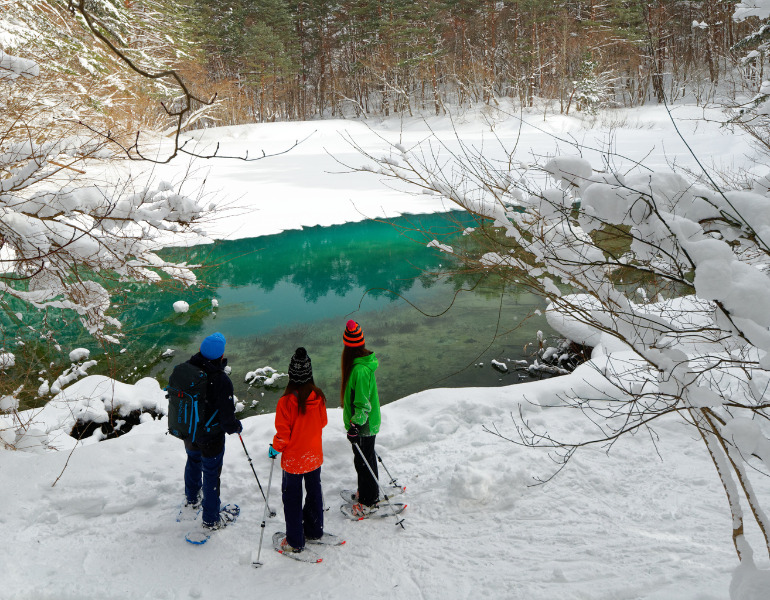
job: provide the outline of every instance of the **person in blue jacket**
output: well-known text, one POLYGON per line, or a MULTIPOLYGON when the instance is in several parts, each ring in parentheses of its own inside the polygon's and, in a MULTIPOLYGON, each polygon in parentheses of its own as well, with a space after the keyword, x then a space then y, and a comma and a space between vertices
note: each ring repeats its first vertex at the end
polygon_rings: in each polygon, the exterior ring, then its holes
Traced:
POLYGON ((227 363, 224 353, 226 340, 223 335, 218 332, 205 338, 201 344, 200 351, 187 361, 205 372, 208 378, 207 397, 207 417, 215 414, 213 426, 197 435, 195 442, 184 440, 187 459, 184 476, 186 501, 184 506, 195 509, 202 505, 202 519, 204 528, 210 530, 222 528, 237 517, 239 510, 237 506, 229 504, 220 508, 220 479, 225 448, 225 434, 240 434, 243 428, 241 423, 235 416, 233 384, 225 371, 227 363))

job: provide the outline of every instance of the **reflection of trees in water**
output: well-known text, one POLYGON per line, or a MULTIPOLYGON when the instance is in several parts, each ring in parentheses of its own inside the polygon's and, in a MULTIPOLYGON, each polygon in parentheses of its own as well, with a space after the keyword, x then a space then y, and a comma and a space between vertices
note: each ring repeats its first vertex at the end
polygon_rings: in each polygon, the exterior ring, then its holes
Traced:
MULTIPOLYGON (((407 293, 417 283, 424 288, 430 288, 440 279, 456 290, 474 288, 476 293, 496 294, 500 288, 493 282, 478 274, 456 271, 448 278, 436 274, 440 267, 451 266, 451 257, 425 247, 426 241, 436 238, 445 243, 468 243, 457 234, 468 223, 457 223, 457 214, 394 218, 391 222, 367 221, 331 227, 316 227, 258 238, 219 242, 190 248, 170 248, 162 252, 163 258, 202 266, 196 270, 199 280, 196 286, 185 288, 170 283, 162 288, 125 283, 114 293, 114 311, 125 324, 123 331, 129 343, 143 337, 145 346, 162 345, 164 337, 173 337, 176 346, 192 342, 211 313, 211 301, 219 287, 257 286, 269 293, 283 280, 300 288, 305 301, 313 302, 330 293, 343 296, 356 289, 370 290, 368 294, 376 298, 407 293), (183 315, 174 314, 170 305, 181 297, 190 304, 190 311, 183 315), (174 327, 173 336, 167 332, 174 327)), ((85 339, 75 326, 64 326, 59 319, 57 337, 64 343, 85 339)))
MULTIPOLYGON (((385 297, 391 293, 407 295, 414 287, 431 288, 440 282, 449 293, 423 295, 415 304, 429 314, 442 313, 453 300, 450 290, 473 289, 469 294, 492 298, 499 297, 503 282, 478 272, 466 272, 447 255, 425 247, 432 238, 459 248, 468 238, 458 239, 458 227, 448 226, 444 216, 421 217, 420 227, 433 230, 427 238, 420 239, 412 219, 395 220, 396 226, 379 222, 364 222, 326 228, 314 228, 261 238, 230 241, 184 249, 174 248, 163 251, 164 258, 202 265, 196 272, 200 282, 191 288, 169 287, 163 289, 124 282, 114 297, 114 313, 125 323, 123 343, 112 349, 113 361, 109 366, 112 376, 130 383, 143 374, 161 373, 159 362, 175 363, 188 357, 179 355, 169 359, 160 359, 162 352, 169 347, 183 348, 197 345, 205 327, 211 327, 211 301, 219 287, 257 286, 268 292, 285 283, 297 286, 306 302, 311 303, 328 294, 342 296, 364 288, 373 297, 385 297), (189 312, 180 316, 173 312, 172 303, 181 298, 190 304, 189 312), (121 347, 129 349, 125 354, 118 354, 121 347), (454 229, 454 237, 446 237, 454 229)), ((438 332, 448 326, 446 320, 420 318, 414 309, 402 307, 410 316, 386 307, 381 313, 367 313, 367 335, 385 351, 391 346, 401 348, 406 341, 426 334, 426 328, 438 332)), ((284 365, 293 349, 271 336, 243 330, 243 340, 232 339, 233 350, 245 356, 252 355, 284 365)), ((331 326, 321 319, 302 331, 291 331, 291 340, 300 339, 318 349, 320 363, 327 362, 337 368, 337 348, 327 356, 319 350, 328 344, 329 331, 337 332, 338 324, 331 326)), ((65 349, 81 345, 97 350, 91 340, 84 337, 78 327, 57 321, 57 338, 65 349)), ((476 304, 459 303, 453 314, 469 324, 480 318, 476 304)), ((228 317, 239 309, 253 313, 257 308, 245 303, 228 306, 228 317)), ((506 292, 506 305, 520 293, 509 288, 506 292)), ((108 367, 104 358, 93 373, 108 367)), ((412 393, 397 386, 398 374, 392 384, 404 393, 412 393)))
POLYGON ((202 265, 198 271, 199 285, 178 291, 190 305, 190 311, 183 317, 170 313, 174 297, 169 291, 126 284, 117 308, 131 335, 148 338, 145 343, 151 346, 153 338, 163 339, 182 317, 188 319, 184 327, 175 328, 173 335, 175 345, 190 343, 199 336, 204 322, 211 311, 211 301, 216 289, 224 286, 237 287, 253 285, 270 292, 282 281, 297 285, 307 302, 314 302, 331 292, 341 297, 355 289, 371 289, 370 295, 377 297, 408 292, 418 280, 425 288, 435 284, 437 277, 431 274, 447 257, 427 248, 413 233, 418 225, 430 231, 435 238, 458 230, 445 215, 427 215, 414 224, 415 217, 394 219, 391 223, 368 221, 331 227, 317 227, 258 238, 228 241, 190 248, 173 248, 162 251, 164 258, 202 265))
MULTIPOLYGON (((286 281, 302 288, 304 299, 313 303, 330 292, 342 296, 357 288, 384 288, 398 294, 410 290, 418 278, 425 284, 432 284, 434 280, 423 276, 426 271, 432 271, 449 258, 426 248, 424 242, 416 236, 414 218, 399 218, 390 223, 369 221, 325 228, 317 227, 260 238, 219 242, 210 247, 200 247, 189 250, 171 249, 164 252, 164 258, 184 260, 190 264, 209 265, 201 271, 200 278, 211 287, 256 285, 267 291, 272 291, 279 282, 286 281)), ((445 236, 456 229, 444 215, 430 215, 420 218, 420 227, 442 231, 435 236, 445 236)), ((381 296, 387 293, 384 289, 374 289, 371 294, 381 296)))

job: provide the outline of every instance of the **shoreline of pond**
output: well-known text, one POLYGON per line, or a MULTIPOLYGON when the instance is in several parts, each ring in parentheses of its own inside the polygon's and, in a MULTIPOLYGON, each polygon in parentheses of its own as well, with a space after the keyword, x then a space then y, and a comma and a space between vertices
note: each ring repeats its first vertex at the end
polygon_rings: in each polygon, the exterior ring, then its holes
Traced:
MULTIPOLYGON (((537 331, 552 335, 542 314, 544 301, 522 290, 501 289, 493 284, 482 285, 452 271, 451 258, 426 245, 432 239, 458 241, 472 220, 467 214, 454 212, 295 230, 267 237, 218 242, 211 245, 163 250, 173 259, 203 264, 200 284, 192 289, 156 289, 127 284, 116 295, 116 305, 125 324, 122 346, 101 348, 79 333, 53 341, 68 348, 85 345, 100 364, 89 372, 108 375, 129 383, 149 375, 164 384, 173 365, 195 353, 201 338, 220 330, 228 340, 227 350, 237 395, 250 415, 270 411, 284 387, 258 388, 243 382, 247 372, 268 366, 285 373, 295 347, 306 346, 313 360, 318 382, 331 396, 339 385, 338 369, 342 330, 349 317, 361 322, 369 347, 377 353, 382 365, 379 377, 385 403, 433 387, 499 386, 518 381, 518 376, 491 368, 491 360, 514 363, 534 357, 530 344, 537 344, 537 331), (187 313, 175 314, 171 304, 182 299, 191 307, 187 313)), ((38 376, 55 375, 46 363, 38 376)), ((70 320, 67 327, 78 327, 70 320)))

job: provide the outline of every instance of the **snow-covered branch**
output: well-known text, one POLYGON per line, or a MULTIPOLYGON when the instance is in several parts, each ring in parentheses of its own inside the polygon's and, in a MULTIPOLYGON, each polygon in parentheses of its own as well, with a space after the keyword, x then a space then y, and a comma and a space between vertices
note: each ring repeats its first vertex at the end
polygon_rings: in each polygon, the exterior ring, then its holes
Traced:
MULTIPOLYGON (((480 273, 493 273, 506 283, 527 287, 549 301, 547 316, 551 326, 571 340, 594 348, 591 360, 576 371, 586 373, 586 382, 599 372, 603 382, 561 397, 557 404, 580 411, 595 427, 595 436, 543 431, 516 417, 517 436, 506 436, 493 427, 490 432, 527 445, 553 449, 560 469, 582 447, 597 444, 608 449, 623 436, 646 430, 655 441, 655 425, 664 419, 676 418, 698 431, 714 461, 733 505, 735 485, 726 479, 733 475, 767 542, 770 528, 748 478, 753 468, 770 475, 765 446, 770 447, 768 397, 770 386, 770 191, 762 178, 735 189, 707 188, 677 173, 643 170, 621 173, 587 161, 576 143, 574 155, 560 155, 526 165, 509 150, 493 162, 484 151, 458 141, 460 150, 451 150, 435 136, 412 149, 393 143, 388 154, 378 156, 357 145, 367 164, 351 170, 374 173, 398 186, 439 194, 477 219, 472 246, 450 248, 435 239, 430 245, 451 254, 480 273)), ((736 551, 745 558, 742 522, 735 524, 736 551)))
MULTIPOLYGON (((0 118, 0 299, 12 297, 40 309, 55 308, 74 311, 91 335, 116 343, 116 334, 107 333, 108 325, 119 329, 120 323, 107 315, 110 304, 109 281, 114 280, 160 282, 161 273, 186 285, 194 285, 195 276, 187 265, 163 262, 156 253, 162 235, 196 231, 205 214, 200 198, 190 197, 181 191, 182 184, 161 183, 136 190, 130 180, 107 185, 98 183, 86 173, 96 162, 110 156, 104 140, 87 134, 76 126, 63 126, 57 118, 59 107, 26 100, 16 90, 16 78, 0 79, 5 108, 0 118)), ((36 63, 5 54, 0 58, 9 71, 37 75, 40 69, 36 63)))

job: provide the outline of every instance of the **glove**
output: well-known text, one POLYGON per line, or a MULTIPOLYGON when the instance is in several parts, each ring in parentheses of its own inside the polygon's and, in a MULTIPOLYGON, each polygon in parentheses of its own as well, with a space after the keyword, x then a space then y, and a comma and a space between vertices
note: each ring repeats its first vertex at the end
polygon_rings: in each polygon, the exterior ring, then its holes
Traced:
POLYGON ((243 430, 243 426, 240 420, 237 423, 237 429, 235 432, 235 433, 240 435, 241 434, 243 430))
POLYGON ((269 446, 268 454, 269 458, 274 459, 279 455, 279 452, 274 449, 271 443, 269 446))
POLYGON ((361 426, 350 422, 349 430, 348 428, 347 435, 348 439, 352 442, 356 442, 357 443, 361 433, 361 426))

